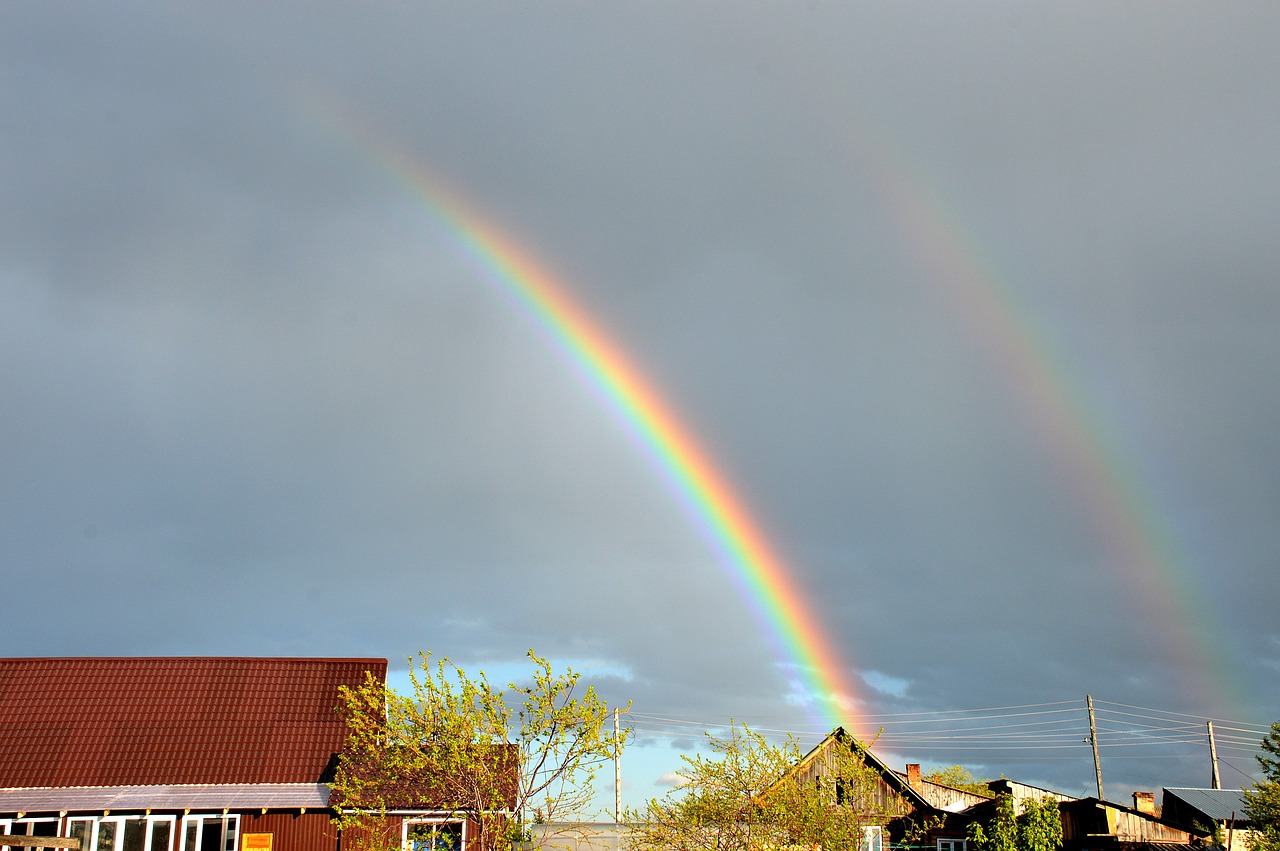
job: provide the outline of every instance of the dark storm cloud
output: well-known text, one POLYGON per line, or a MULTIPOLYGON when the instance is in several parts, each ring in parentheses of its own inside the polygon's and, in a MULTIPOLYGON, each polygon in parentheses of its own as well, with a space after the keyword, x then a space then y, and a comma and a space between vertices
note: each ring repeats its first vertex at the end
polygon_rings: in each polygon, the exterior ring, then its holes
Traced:
MULTIPOLYGON (((599 660, 609 696, 711 723, 735 716, 779 727, 809 723, 770 639, 704 538, 594 391, 458 252, 455 240, 360 138, 384 138, 419 159, 544 262, 650 376, 736 484, 835 642, 867 676, 865 711, 906 712, 1079 699, 1086 691, 1141 705, 1269 723, 1276 704, 1277 398, 1277 207, 1274 9, 1086 5, 1041 9, 998 4, 833 7, 366 6, 5 6, 0 34, 0 358, 3 573, 13 600, 65 596, 76 616, 56 630, 10 630, 7 653, 309 653, 404 656, 422 647, 475 663, 513 663, 529 645, 562 658, 599 660), (1051 393, 1071 391, 1085 438, 1166 538, 1169 580, 1218 643, 1211 671, 1181 671, 1178 652, 1205 636, 1143 619, 1142 590, 1101 535, 1062 444, 1034 418, 1001 334, 1033 340, 1051 393), (975 270, 967 296, 952 296, 892 205, 894 192, 927 208, 975 270), (963 308, 984 292, 1004 302, 1004 324, 966 321, 963 308)), ((1026 779, 1076 789, 1090 767, 1047 763, 1026 779)), ((1133 784, 1176 783, 1155 762, 1128 765, 1133 784)), ((960 761, 919 746, 917 758, 960 761)))

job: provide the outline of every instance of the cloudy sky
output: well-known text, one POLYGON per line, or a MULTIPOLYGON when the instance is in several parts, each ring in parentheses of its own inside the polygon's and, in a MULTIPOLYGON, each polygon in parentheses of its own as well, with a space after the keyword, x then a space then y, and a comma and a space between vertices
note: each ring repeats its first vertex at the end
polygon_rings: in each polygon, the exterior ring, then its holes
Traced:
POLYGON ((844 703, 895 761, 954 764, 1083 793, 1093 782, 1083 697, 1101 701, 1107 790, 1208 784, 1204 719, 1226 727, 1224 784, 1249 783, 1254 727, 1280 718, 1280 177, 1276 4, 813 3, 5 4, 0 13, 0 563, 11 616, 1 646, 6 655, 215 654, 408 656, 419 648, 503 672, 529 647, 586 670, 611 700, 633 700, 638 760, 629 795, 649 791, 702 729, 732 717, 815 741, 829 721, 768 616, 674 490, 650 450, 502 281, 465 251, 464 231, 423 188, 428 173, 481 222, 532 258, 643 374, 718 468, 778 556, 854 692, 844 703))

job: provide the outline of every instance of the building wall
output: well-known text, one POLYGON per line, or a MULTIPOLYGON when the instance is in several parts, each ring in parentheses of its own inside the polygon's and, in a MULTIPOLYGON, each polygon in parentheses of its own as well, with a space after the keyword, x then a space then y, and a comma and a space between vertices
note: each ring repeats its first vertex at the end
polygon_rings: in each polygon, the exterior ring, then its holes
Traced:
MULTIPOLYGON (((272 851, 338 851, 338 834, 331 824, 328 812, 276 812, 268 811, 265 815, 260 812, 242 815, 239 833, 273 834, 272 851)), ((238 847, 243 849, 243 842, 238 847)))

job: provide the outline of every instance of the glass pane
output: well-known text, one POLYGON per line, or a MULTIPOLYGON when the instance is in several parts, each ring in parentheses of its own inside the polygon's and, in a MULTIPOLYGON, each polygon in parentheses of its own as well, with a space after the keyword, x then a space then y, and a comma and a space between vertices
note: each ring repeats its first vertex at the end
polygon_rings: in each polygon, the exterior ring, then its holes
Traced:
POLYGON ((408 827, 408 845, 409 851, 430 851, 432 832, 433 834, 432 825, 421 823, 411 823, 408 827))
POLYGON ((68 826, 68 836, 78 840, 80 849, 87 849, 89 838, 91 825, 92 823, 86 820, 71 820, 68 826))
POLYGON ((224 851, 235 851, 238 831, 238 817, 231 816, 224 819, 224 827, 223 831, 224 841, 224 851))
POLYGON ((222 851, 222 818, 204 818, 202 828, 202 834, 200 842, 200 851, 222 851))
POLYGON ((170 842, 172 830, 172 821, 168 820, 157 820, 152 822, 152 834, 148 851, 170 851, 170 842))
POLYGON ((122 851, 144 851, 144 847, 146 827, 146 821, 142 819, 129 819, 124 822, 124 829, 122 851))
POLYGON ((115 851, 116 827, 116 822, 112 821, 101 821, 98 825, 98 834, 96 847, 98 851, 115 851))
POLYGON ((196 820, 188 820, 186 824, 184 847, 184 851, 197 851, 199 828, 199 822, 196 820))
POLYGON ((461 851, 461 838, 462 827, 461 823, 448 823, 439 825, 435 834, 433 851, 461 851))

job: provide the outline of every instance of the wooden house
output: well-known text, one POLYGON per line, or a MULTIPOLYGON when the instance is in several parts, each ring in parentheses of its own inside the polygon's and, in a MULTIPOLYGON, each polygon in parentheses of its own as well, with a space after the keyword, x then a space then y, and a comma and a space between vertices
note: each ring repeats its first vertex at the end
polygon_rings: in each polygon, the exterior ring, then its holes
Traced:
POLYGON ((842 803, 863 808, 880 832, 871 828, 863 851, 880 851, 878 844, 908 845, 930 851, 968 851, 968 826, 990 822, 996 814, 995 795, 1008 795, 1013 799, 1016 812, 1021 813, 1028 799, 1056 798, 1063 825, 1063 851, 1187 851, 1204 847, 1207 831, 1182 826, 1156 815, 1153 807, 1128 807, 1094 798, 1077 798, 1004 779, 989 783, 990 797, 923 780, 919 765, 909 764, 905 773, 893 770, 839 727, 797 764, 792 776, 820 784, 829 782, 836 749, 850 749, 870 771, 871 784, 856 795, 844 799, 842 803))
POLYGON ((1154 809, 1129 807, 1091 797, 1059 803, 1063 826, 1063 851, 1176 851, 1205 845, 1208 831, 1178 826, 1154 813, 1154 809))
MULTIPOLYGON (((360 685, 368 673, 384 681, 388 663, 383 659, 257 658, 33 658, 0 660, 0 835, 73 839, 82 851, 342 851, 342 839, 330 823, 329 788, 348 730, 338 714, 339 687, 360 685)), ((463 848, 468 827, 444 809, 399 811, 394 817, 404 848, 463 848)))
POLYGON ((801 781, 828 784, 837 761, 836 750, 852 752, 868 770, 866 785, 847 793, 837 783, 834 790, 838 803, 861 808, 867 815, 869 824, 863 851, 878 851, 889 844, 900 845, 907 841, 911 845, 946 851, 963 851, 967 821, 960 815, 972 807, 990 799, 971 792, 923 780, 919 764, 907 765, 905 773, 892 769, 842 728, 838 727, 800 760, 791 774, 801 781))

